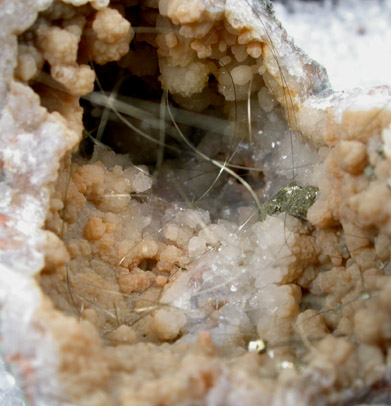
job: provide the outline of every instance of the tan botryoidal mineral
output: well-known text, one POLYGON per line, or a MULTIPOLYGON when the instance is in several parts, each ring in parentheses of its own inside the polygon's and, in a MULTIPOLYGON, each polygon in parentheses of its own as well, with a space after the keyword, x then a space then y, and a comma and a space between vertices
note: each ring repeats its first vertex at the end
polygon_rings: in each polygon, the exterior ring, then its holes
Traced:
POLYGON ((35 405, 121 406, 224 405, 263 405, 288 406, 369 402, 373 397, 387 403, 391 367, 391 92, 387 86, 367 91, 332 92, 324 70, 295 47, 273 16, 270 4, 262 0, 93 0, 7 0, 0 3, 0 89, 1 169, 0 263, 1 338, 4 357, 15 368, 27 400, 35 405))

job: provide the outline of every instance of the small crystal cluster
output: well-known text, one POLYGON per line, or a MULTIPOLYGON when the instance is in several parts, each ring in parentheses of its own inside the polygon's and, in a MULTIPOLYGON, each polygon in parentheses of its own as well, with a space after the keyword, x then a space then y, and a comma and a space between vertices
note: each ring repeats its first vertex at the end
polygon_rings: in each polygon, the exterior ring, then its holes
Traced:
MULTIPOLYGON (((390 90, 385 88, 336 94, 330 90, 323 70, 295 48, 270 13, 269 2, 152 0, 115 2, 85 1, 39 1, 38 20, 16 40, 14 33, 24 31, 36 16, 29 14, 29 24, 4 25, 13 43, 8 42, 1 89, 7 107, 1 111, 4 212, 0 218, 2 245, 1 321, 6 352, 21 371, 27 395, 33 399, 47 398, 50 406, 67 399, 72 404, 106 406, 207 404, 212 405, 308 405, 349 399, 388 378, 390 359, 390 243, 391 237, 390 142, 390 90), (100 98, 104 109, 86 108, 83 127, 80 97, 92 89, 97 71, 96 88, 114 90, 111 96, 100 98), (83 133, 95 144, 91 159, 72 154, 83 133), (9 60, 14 60, 16 81, 9 69, 9 60), (113 63, 91 69, 89 57, 97 64, 113 63), (105 145, 130 155, 115 154, 105 145), (129 97, 124 90, 141 94, 129 97), (162 126, 167 132, 163 147, 162 126), (101 139, 100 127, 107 126, 101 139)), ((93 102, 106 93, 93 93, 81 103, 93 102)), ((15 1, 15 14, 23 15, 21 3, 15 1)))

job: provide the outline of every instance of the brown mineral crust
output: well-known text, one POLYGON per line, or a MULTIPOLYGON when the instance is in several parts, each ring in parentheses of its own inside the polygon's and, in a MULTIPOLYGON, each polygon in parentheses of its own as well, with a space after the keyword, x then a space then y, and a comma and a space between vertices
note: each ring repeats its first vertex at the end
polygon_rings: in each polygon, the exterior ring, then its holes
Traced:
POLYGON ((390 125, 391 121, 391 113, 386 104, 380 108, 374 108, 370 110, 365 110, 347 111, 343 112, 341 121, 336 124, 334 116, 330 121, 324 137, 328 145, 334 145, 336 141, 343 140, 355 140, 365 143, 373 136, 380 134, 382 130, 390 125))
POLYGON ((95 74, 89 66, 85 65, 81 65, 76 67, 72 66, 54 65, 51 70, 51 75, 55 80, 64 85, 65 88, 74 96, 81 96, 89 93, 94 89, 95 74))
POLYGON ((152 284, 155 281, 156 277, 152 272, 148 271, 144 271, 136 267, 130 272, 126 269, 121 271, 118 277, 118 281, 119 287, 121 292, 125 294, 130 294, 134 292, 142 293, 148 289, 152 284))
POLYGON ((66 394, 65 399, 69 396, 76 398, 84 398, 87 405, 91 404, 102 405, 107 404, 109 398, 107 392, 110 374, 110 360, 103 350, 101 351, 102 343, 96 329, 87 321, 79 321, 73 318, 66 317, 60 313, 53 310, 50 304, 45 302, 39 311, 42 320, 51 329, 56 341, 58 348, 62 355, 59 360, 58 374, 67 378, 63 380, 62 389, 66 394))
MULTIPOLYGON (((98 312, 100 321, 94 323, 99 329, 112 330, 117 321, 116 314, 125 319, 133 314, 126 309, 127 297, 132 294, 141 294, 154 285, 160 290, 168 279, 159 272, 171 274, 189 262, 184 252, 176 246, 159 243, 152 239, 132 240, 121 237, 127 229, 123 224, 132 217, 132 203, 129 197, 120 207, 115 199, 107 201, 105 205, 95 196, 101 196, 105 191, 109 194, 115 190, 121 192, 131 192, 133 183, 139 172, 134 171, 124 179, 124 172, 117 167, 110 171, 99 163, 84 165, 73 169, 73 174, 66 180, 61 177, 53 197, 52 214, 48 220, 47 227, 60 233, 65 241, 71 260, 65 268, 47 268, 47 272, 41 276, 41 284, 57 306, 75 313, 75 303, 80 303, 81 297, 90 309, 98 312), (68 289, 64 281, 69 278, 73 299, 68 297, 68 304, 63 303, 68 289), (59 201, 68 190, 68 196, 65 206, 54 203, 59 201), (139 267, 147 264, 151 261, 151 270, 144 270, 139 267), (67 220, 65 224, 59 215, 60 211, 67 220), (116 309, 114 315, 111 309, 114 304, 116 309), (91 211, 91 205, 95 204, 96 208, 91 211), (82 222, 80 227, 80 218, 86 218, 82 222), (116 214, 109 210, 115 209, 116 214)), ((179 328, 175 331, 173 323, 170 332, 164 332, 164 321, 168 317, 178 322, 184 319, 170 314, 171 310, 163 309, 156 314, 153 330, 162 340, 173 339, 178 335, 179 328)), ((140 307, 150 308, 154 301, 150 300, 140 307)))
POLYGON ((45 25, 40 25, 37 31, 37 44, 42 53, 43 58, 51 65, 71 65, 76 63, 78 47, 80 37, 69 31, 58 27, 48 27, 45 25))
MULTIPOLYGON (((31 32, 35 38, 36 49, 30 39, 26 39, 26 45, 22 44, 19 47, 19 61, 17 69, 17 74, 20 79, 27 81, 36 77, 43 65, 43 61, 48 61, 51 67, 50 73, 55 81, 63 85, 66 91, 77 97, 83 96, 93 90, 95 78, 95 73, 88 65, 78 62, 78 55, 83 55, 101 64, 119 59, 128 52, 130 43, 134 36, 129 22, 115 9, 105 8, 95 13, 87 8, 83 9, 81 14, 75 15, 75 10, 67 8, 63 9, 60 7, 56 13, 54 9, 42 17, 31 32), (51 21, 62 19, 61 27, 56 25, 50 26, 51 21)), ((53 108, 53 102, 46 103, 53 108)))
POLYGON ((369 385, 381 381, 383 375, 384 376, 385 369, 387 368, 385 362, 384 355, 382 351, 379 347, 363 344, 361 344, 358 349, 358 358, 360 363, 365 381, 369 385))
MULTIPOLYGON (((371 153, 373 143, 358 141, 348 141, 342 140, 334 143, 331 151, 325 162, 325 175, 319 184, 320 190, 320 199, 309 209, 308 218, 314 225, 318 225, 322 228, 340 223, 346 228, 347 237, 363 240, 362 246, 366 246, 365 236, 371 236, 371 228, 376 227, 387 235, 391 234, 391 205, 387 204, 391 198, 391 190, 387 185, 387 180, 391 169, 389 160, 385 160, 381 155, 371 153), (373 176, 369 176, 364 170, 366 168, 373 172, 373 176)), ((370 123, 375 128, 382 128, 385 113, 372 115, 370 123)), ((361 111, 349 116, 353 121, 355 117, 361 117, 361 111)), ((350 252, 355 256, 356 247, 350 246, 350 252)))
MULTIPOLYGON (((389 241, 391 210, 391 190, 386 186, 391 172, 390 161, 385 159, 381 152, 374 151, 381 143, 379 136, 388 122, 388 111, 373 110, 363 115, 369 125, 363 126, 361 111, 345 113, 342 120, 343 131, 335 132, 325 140, 331 143, 331 150, 325 162, 323 178, 319 184, 320 190, 320 198, 308 212, 309 220, 329 235, 336 234, 329 227, 343 227, 337 234, 344 239, 339 244, 340 258, 346 257, 346 252, 350 257, 350 266, 336 268, 319 274, 313 281, 310 289, 315 294, 328 292, 324 309, 340 308, 341 318, 332 313, 323 314, 327 325, 341 335, 349 335, 353 330, 357 339, 367 345, 381 345, 389 339, 388 334, 389 324, 386 320, 387 306, 381 299, 389 284, 389 277, 374 267, 381 267, 387 264, 390 258, 390 249, 385 247, 384 242, 389 241), (356 124, 356 118, 363 128, 353 128, 356 124), (383 263, 377 253, 382 252, 383 263)), ((376 357, 374 362, 376 371, 382 371, 384 367, 384 357, 376 357)), ((323 238, 317 242, 327 251, 331 251, 323 238)), ((362 347, 358 350, 359 358, 363 361, 365 352, 362 347)), ((365 380, 368 384, 372 381, 371 373, 367 372, 365 380)), ((335 235, 333 244, 338 243, 335 235)))
POLYGON ((177 267, 184 267, 189 261, 188 257, 184 254, 182 250, 174 245, 169 245, 161 244, 159 248, 158 261, 156 266, 158 271, 163 272, 167 272, 172 273, 179 269, 177 267))
POLYGON ((109 332, 108 337, 113 344, 118 345, 131 345, 136 343, 137 342, 137 338, 136 334, 132 328, 124 324, 119 327, 110 333, 109 332))
POLYGON ((389 277, 383 277, 382 286, 379 291, 370 298, 360 310, 355 313, 354 318, 354 331, 359 341, 365 344, 376 345, 380 345, 382 347, 391 341, 391 321, 389 315, 391 303, 390 295, 391 289, 391 281, 389 277))
POLYGON ((115 9, 106 8, 97 12, 92 22, 92 25, 87 27, 84 33, 87 49, 86 51, 89 57, 98 64, 104 64, 111 61, 117 61, 123 56, 127 54, 129 50, 129 45, 134 36, 134 32, 129 22, 115 9))
POLYGON ((337 153, 339 156, 339 163, 340 167, 343 171, 351 174, 352 175, 356 175, 363 171, 366 165, 367 157, 365 145, 357 141, 341 141, 336 148, 338 149, 337 153))
POLYGON ((152 328, 155 333, 159 339, 163 341, 174 340, 180 334, 181 328, 185 326, 186 322, 186 317, 182 311, 178 309, 172 308, 162 308, 157 311, 154 316, 153 321, 152 328))
POLYGON ((48 231, 46 234, 45 251, 45 267, 49 270, 55 269, 60 267, 66 264, 70 260, 69 254, 64 245, 57 235, 52 232, 48 231))
POLYGON ((117 42, 126 37, 129 31, 130 27, 130 23, 115 9, 106 8, 97 12, 92 24, 92 28, 96 35, 99 40, 109 44, 113 44, 117 42))
POLYGON ((216 350, 215 346, 212 339, 210 332, 207 331, 203 331, 198 334, 197 339, 197 343, 203 353, 210 356, 215 354, 216 350))
MULTIPOLYGON (((353 226, 355 218, 365 218, 364 207, 341 203, 349 200, 348 196, 364 192, 368 182, 364 170, 370 160, 367 156, 367 146, 360 141, 346 141, 344 137, 341 142, 336 142, 324 165, 326 176, 320 186, 321 198, 310 211, 309 218, 319 229, 313 236, 307 231, 295 237, 292 249, 296 259, 291 275, 287 275, 284 283, 293 282, 314 263, 342 265, 344 242, 359 265, 334 267, 310 278, 306 284, 315 296, 327 295, 322 312, 326 312, 323 317, 313 309, 300 314, 299 304, 301 293, 300 287, 292 283, 280 287, 279 294, 286 296, 285 304, 277 309, 277 319, 267 326, 258 329, 260 334, 272 341, 289 340, 294 327, 303 336, 327 334, 329 328, 348 336, 356 319, 360 317, 366 320, 365 310, 357 299, 363 289, 359 266, 364 270, 374 261, 369 246, 372 230, 366 231, 364 226, 353 226), (332 192, 322 206, 322 195, 328 187, 332 192), (341 230, 335 230, 341 223, 346 234, 341 240, 341 230), (337 315, 338 303, 344 305, 342 315, 337 315), (355 217, 353 208, 359 213, 355 217)), ((77 168, 71 178, 69 187, 80 198, 68 199, 66 211, 75 215, 68 217, 75 225, 73 229, 68 227, 67 232, 75 233, 78 227, 76 214, 80 215, 79 210, 86 210, 86 202, 96 205, 94 216, 87 219, 82 236, 73 237, 69 246, 76 260, 83 244, 87 247, 87 255, 98 256, 87 265, 99 272, 105 268, 99 262, 122 268, 115 270, 116 278, 109 282, 102 282, 105 275, 89 277, 90 289, 73 286, 75 295, 81 294, 85 297, 99 297, 99 305, 109 311, 109 303, 99 288, 128 294, 145 292, 145 305, 150 306, 149 289, 155 281, 158 290, 169 281, 157 272, 175 272, 175 266, 185 266, 189 260, 180 248, 191 237, 191 233, 180 237, 185 230, 166 227, 165 236, 180 246, 159 244, 152 240, 122 239, 123 227, 120 223, 101 220, 107 216, 119 215, 122 219, 131 199, 113 202, 100 197, 106 193, 132 192, 129 186, 112 187, 121 184, 123 170, 108 171, 99 163, 77 168), (156 260, 154 271, 140 269, 144 260, 156 260), (112 237, 107 244, 100 244, 109 233, 112 237)), ((194 41, 190 45, 181 36, 197 38, 199 30, 210 30, 209 25, 180 31, 174 38, 172 33, 158 40, 162 86, 184 97, 200 91, 206 86, 209 74, 217 68, 202 62, 190 62, 191 50, 196 50, 199 58, 207 58, 212 54, 208 51, 202 55, 200 45, 194 41), (188 50, 183 53, 179 45, 188 50)), ((155 402, 178 403, 181 399, 202 397, 215 380, 215 372, 204 372, 204 365, 198 369, 200 358, 184 357, 191 359, 196 383, 191 392, 186 384, 186 360, 175 375, 166 374, 137 388, 128 384, 136 375, 138 380, 145 373, 140 369, 130 372, 128 364, 123 366, 127 373, 121 373, 121 404, 158 404, 155 402), (148 393, 154 393, 153 399, 148 393)), ((162 341, 176 340, 187 318, 177 310, 163 307, 147 318, 138 331, 129 333, 125 324, 113 330, 113 320, 99 314, 100 322, 93 313, 89 317, 98 328, 110 328, 108 338, 117 345, 116 354, 121 359, 131 349, 127 346, 120 346, 121 342, 134 343, 142 330, 162 341)), ((346 387, 351 384, 358 361, 351 343, 342 339, 335 341, 332 337, 323 340, 317 347, 315 359, 310 362, 310 368, 318 369, 327 381, 322 390, 327 392, 336 387, 346 387), (327 354, 337 349, 331 360, 327 354)), ((231 67, 231 74, 240 96, 240 87, 249 83, 255 70, 246 65, 240 65, 248 56, 241 54, 242 49, 235 43, 233 53, 237 61, 231 67)), ((281 102, 283 90, 266 74, 265 82, 281 102)), ((108 347, 110 363, 115 376, 119 373, 113 350, 108 347)), ((207 338, 200 336, 198 340, 208 354, 213 353, 207 338)), ((275 352, 285 357, 289 352, 286 348, 275 352)), ((143 353, 143 344, 136 344, 134 350, 143 353)), ((173 8, 169 12, 183 18, 177 9, 173 8)), ((86 278, 81 275, 74 278, 74 283, 86 278)), ((384 217, 372 220, 379 226, 384 217)), ((124 303, 116 303, 117 309, 123 309, 124 303)), ((230 95, 220 88, 226 98, 230 101, 230 95)), ((256 44, 252 41, 250 49, 255 52, 256 44)), ((108 38, 97 34, 100 42, 108 38)), ((148 365, 154 365, 154 360, 148 359, 148 365)), ((379 321, 370 320, 379 328, 379 321)), ((249 91, 244 86, 243 96, 249 91)), ((287 378, 282 374, 281 383, 287 378)), ((363 338, 366 344, 371 339, 363 338)), ((42 285, 46 285, 43 274, 42 285)))
POLYGON ((111 332, 108 337, 115 346, 111 347, 104 347, 96 331, 88 321, 79 322, 50 309, 50 305, 46 304, 40 311, 42 320, 53 328, 53 332, 58 346, 63 355, 60 359, 59 372, 63 380, 63 389, 65 393, 75 399, 82 399, 83 405, 106 405, 113 402, 113 398, 108 397, 109 385, 118 384, 117 403, 125 406, 138 404, 149 405, 176 404, 191 397, 195 399, 204 397, 207 392, 215 383, 221 373, 221 367, 218 360, 198 353, 193 353, 185 346, 176 345, 172 347, 168 345, 155 346, 151 344, 143 344, 131 345, 134 341, 134 333, 128 326, 122 326, 111 332))
POLYGON ((355 378, 355 372, 358 366, 357 357, 354 350, 354 345, 346 340, 329 335, 317 345, 315 355, 310 364, 314 366, 319 365, 320 369, 329 373, 329 391, 333 385, 347 386, 352 384, 355 378))
POLYGON ((105 225, 101 219, 97 217, 93 217, 88 220, 87 223, 84 228, 84 235, 87 240, 97 240, 101 238, 105 233, 107 229, 106 225, 105 225))
POLYGON ((24 44, 18 46, 18 62, 17 66, 15 70, 15 77, 18 79, 26 82, 35 77, 39 73, 43 66, 44 60, 40 52, 32 45, 22 45, 24 44))
MULTIPOLYGON (((168 223, 163 230, 165 242, 141 236, 140 207, 130 194, 139 190, 138 171, 118 166, 108 169, 99 161, 92 164, 71 163, 64 151, 70 151, 81 137, 82 125, 79 97, 92 90, 95 74, 85 63, 87 54, 100 65, 126 56, 135 33, 120 7, 104 8, 97 12, 86 5, 80 10, 58 3, 32 27, 33 42, 25 37, 20 43, 16 77, 21 81, 37 80, 34 86, 47 110, 39 105, 38 96, 24 84, 11 82, 9 104, 19 132, 38 129, 43 122, 53 122, 62 129, 65 142, 53 158, 55 174, 62 157, 62 170, 52 191, 44 241, 38 249, 45 257, 45 266, 38 280, 44 294, 50 297, 56 309, 45 297, 37 316, 41 327, 51 334, 59 350, 58 371, 64 397, 82 405, 175 405, 191 400, 202 401, 208 396, 230 405, 237 404, 237 394, 230 388, 224 396, 213 391, 228 385, 246 394, 247 404, 284 404, 284 396, 302 396, 309 405, 321 396, 335 397, 356 382, 358 371, 363 370, 361 388, 383 378, 387 369, 385 356, 390 340, 390 278, 379 269, 390 260, 391 214, 391 192, 387 184, 390 174, 390 160, 375 152, 373 141, 390 121, 389 111, 345 111, 339 124, 333 109, 309 113, 304 107, 293 120, 301 101, 325 87, 326 80, 321 81, 323 70, 307 63, 302 53, 295 56, 300 72, 289 74, 285 66, 277 64, 274 47, 266 36, 254 29, 246 18, 240 18, 231 10, 208 9, 201 1, 164 0, 159 2, 158 35, 148 42, 157 47, 162 87, 181 98, 201 94, 206 98, 210 74, 216 75, 219 90, 227 101, 235 100, 227 70, 237 87, 236 100, 246 100, 248 93, 268 89, 285 109, 288 121, 306 134, 322 129, 313 139, 315 144, 327 144, 331 151, 320 169, 319 198, 307 215, 312 225, 286 242, 293 255, 274 292, 284 299, 271 320, 257 326, 259 335, 273 342, 288 342, 297 331, 308 351, 303 376, 289 366, 279 374, 277 360, 295 360, 294 350, 286 345, 274 350, 275 362, 266 355, 248 354, 237 357, 231 366, 215 355, 216 349, 209 332, 200 332, 195 345, 175 343, 187 321, 185 312, 173 307, 156 305, 165 285, 171 286, 190 261, 187 245, 197 229, 168 223), (321 298, 321 309, 300 311, 301 287, 305 287, 314 298, 321 298), (31 120, 11 101, 15 96, 31 107, 31 120), (50 81, 41 71, 44 61, 50 64, 50 81), (139 324, 132 323, 146 308, 151 309, 139 324), (326 336, 319 342, 310 342, 306 336, 326 336), (336 338, 329 331, 347 337, 336 338), (262 56, 263 64, 253 60, 262 56), (306 116, 312 124, 304 124, 306 116), (58 309, 75 317, 65 316, 58 309)), ((149 191, 150 184, 147 175, 141 181, 143 191, 149 191)), ((21 191, 27 179, 24 175, 17 179, 21 191)), ((13 166, 4 162, 8 171, 13 166)))

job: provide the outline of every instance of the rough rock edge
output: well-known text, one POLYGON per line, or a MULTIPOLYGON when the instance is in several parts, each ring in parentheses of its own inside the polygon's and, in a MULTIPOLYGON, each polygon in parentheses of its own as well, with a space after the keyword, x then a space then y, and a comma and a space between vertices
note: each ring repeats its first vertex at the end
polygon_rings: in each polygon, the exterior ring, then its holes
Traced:
MULTIPOLYGON (((0 5, 0 40, 3 46, 0 56, 0 127, 2 131, 0 142, 0 167, 2 172, 0 230, 0 293, 2 338, 7 359, 13 361, 19 371, 27 397, 36 404, 53 406, 65 403, 60 398, 60 385, 56 380, 57 372, 58 348, 52 336, 56 336, 55 325, 62 321, 77 328, 74 320, 58 315, 44 299, 33 277, 42 269, 44 262, 44 250, 47 232, 42 230, 49 204, 49 187, 56 177, 61 158, 77 144, 78 138, 56 114, 49 114, 40 107, 38 98, 34 96, 29 88, 13 80, 13 71, 16 65, 17 45, 17 36, 33 23, 38 12, 50 6, 52 0, 5 0, 0 5), (42 307, 56 320, 50 320, 50 316, 45 316, 46 322, 42 322, 42 307), (40 117, 40 123, 35 122, 34 117, 40 117), (30 104, 26 108, 26 100, 31 100, 30 104), (19 109, 23 110, 22 114, 16 115, 19 109)), ((282 83, 273 53, 277 52, 280 65, 289 84, 295 85, 291 92, 294 109, 299 112, 299 122, 290 123, 318 145, 324 145, 328 126, 338 124, 341 115, 333 105, 342 103, 346 99, 359 97, 360 93, 346 95, 326 93, 326 98, 320 100, 314 95, 328 87, 328 81, 323 68, 311 61, 289 41, 285 41, 286 33, 274 18, 263 20, 272 36, 262 34, 265 43, 280 43, 281 47, 269 52, 265 58, 265 63, 275 80, 282 83), (300 120, 300 113, 304 108, 319 113, 309 130, 300 120), (309 79, 315 73, 317 80, 311 85, 309 79), (314 126, 319 134, 314 135, 314 126)), ((212 392, 216 395, 212 402, 222 396, 227 400, 242 392, 242 401, 248 400, 249 404, 259 398, 259 392, 240 375, 227 377, 223 374, 212 392)), ((317 379, 307 370, 302 377, 277 399, 275 404, 303 404, 303 386, 311 386, 310 382, 317 379)), ((261 33, 265 29, 252 13, 248 13, 249 5, 246 1, 228 0, 226 6, 244 25, 257 27, 261 33)), ((268 3, 258 3, 257 13, 264 15, 269 11, 268 3)), ((389 88, 374 93, 382 93, 386 101, 391 101, 389 88)), ((280 98, 280 102, 287 107, 287 103, 280 98)))
POLYGON ((62 157, 79 143, 79 136, 68 128, 63 119, 56 113, 50 114, 40 106, 39 97, 28 87, 13 80, 13 74, 17 61, 17 36, 33 24, 39 12, 50 6, 52 0, 6 0, 0 4, 0 42, 2 46, 0 54, 0 126, 1 130, 0 147, 1 192, 0 205, 0 272, 1 336, 5 358, 14 364, 19 374, 27 399, 37 404, 53 406, 64 403, 57 400, 61 389, 55 378, 57 369, 56 361, 58 357, 55 343, 48 329, 37 317, 37 312, 43 300, 43 295, 33 276, 44 266, 44 250, 48 234, 43 228, 50 201, 49 185, 56 179, 62 157))

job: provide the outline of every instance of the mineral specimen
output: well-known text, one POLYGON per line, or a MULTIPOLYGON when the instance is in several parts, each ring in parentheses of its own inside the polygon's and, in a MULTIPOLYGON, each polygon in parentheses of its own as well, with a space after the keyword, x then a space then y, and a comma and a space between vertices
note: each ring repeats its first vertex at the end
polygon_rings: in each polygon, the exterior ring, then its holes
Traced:
POLYGON ((391 93, 389 87, 333 93, 324 70, 295 47, 274 17, 268 1, 222 0, 25 1, 1 2, 0 21, 3 49, 0 58, 1 193, 1 334, 5 357, 19 373, 27 400, 36 405, 272 405, 334 404, 360 399, 389 382, 391 363, 390 277, 391 202, 391 93))

